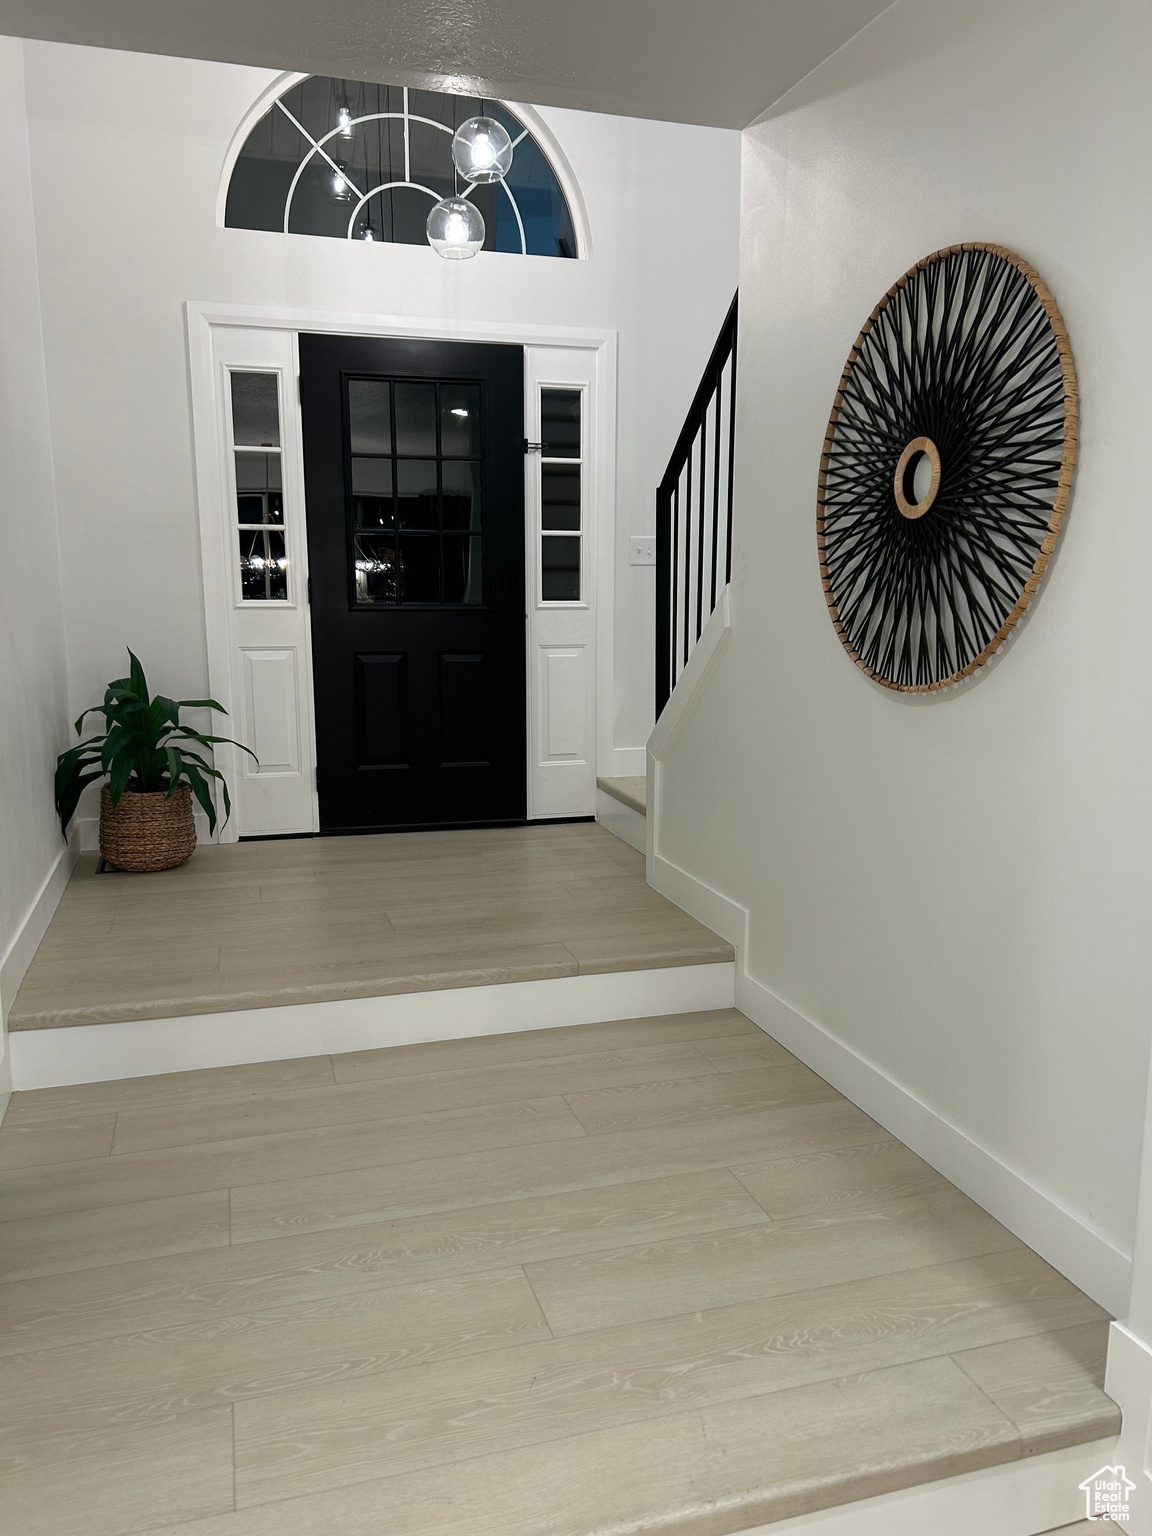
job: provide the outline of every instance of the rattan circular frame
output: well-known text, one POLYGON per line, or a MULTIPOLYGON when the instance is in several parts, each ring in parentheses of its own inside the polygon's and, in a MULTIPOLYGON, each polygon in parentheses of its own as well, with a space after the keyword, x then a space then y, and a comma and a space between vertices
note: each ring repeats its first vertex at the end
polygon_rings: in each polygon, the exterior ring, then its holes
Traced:
POLYGON ((878 684, 903 692, 934 692, 971 675, 995 653, 1024 613, 1048 564, 1068 501, 1077 448, 1078 384, 1066 329, 1052 293, 1029 263, 1000 245, 968 242, 943 248, 922 259, 891 287, 872 312, 851 349, 833 404, 819 464, 817 527, 821 579, 835 630, 854 663, 878 684), (925 437, 938 446, 941 466, 930 508, 913 519, 897 505, 893 477, 909 448, 925 437))

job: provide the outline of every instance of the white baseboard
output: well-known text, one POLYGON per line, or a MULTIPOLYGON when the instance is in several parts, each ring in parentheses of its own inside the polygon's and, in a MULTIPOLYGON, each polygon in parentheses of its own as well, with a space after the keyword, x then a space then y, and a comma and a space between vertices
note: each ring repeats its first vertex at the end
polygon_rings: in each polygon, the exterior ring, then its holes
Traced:
POLYGON ((1113 1323, 1110 1332, 1105 1391, 1122 1408, 1123 1424, 1113 1463, 1124 1467, 1127 1475, 1136 1486, 1131 1495, 1130 1518, 1122 1528, 1134 1536, 1152 1536, 1152 1469, 1149 1462, 1152 1445, 1152 1348, 1122 1323, 1113 1323))
POLYGON ((611 777, 643 776, 646 770, 647 749, 644 745, 637 747, 617 747, 613 749, 611 777))
POLYGON ((80 840, 74 828, 67 843, 63 842, 37 893, 0 958, 0 1016, 5 1022, 20 985, 49 925, 67 885, 80 853, 80 840))
MULTIPOLYGON (((1115 1458, 1117 1441, 1111 1438, 1031 1457, 743 1531, 737 1536, 1032 1536, 1055 1531, 1084 1519, 1085 1502, 1078 1485, 1115 1458)), ((1145 1536, 1132 1525, 1133 1536, 1145 1536)))
POLYGON ((1131 1279, 1131 1260, 1085 1220, 969 1136, 876 1065, 777 996, 771 989, 745 973, 738 981, 736 1007, 989 1212, 1114 1316, 1127 1312, 1131 1279))
POLYGON ((622 839, 642 854, 646 852, 646 839, 647 817, 603 790, 596 789, 596 821, 622 839))
POLYGON ((18 1031, 9 1037, 14 1088, 38 1088, 447 1039, 731 1007, 735 989, 735 966, 729 962, 587 975, 367 998, 347 999, 171 1018, 18 1031))
POLYGON ((80 852, 80 839, 74 827, 67 842, 63 842, 37 893, 0 958, 0 1123, 5 1114, 13 1087, 13 1072, 6 1026, 8 1015, 19 988, 64 893, 80 852))
MULTIPOLYGON (((78 845, 80 852, 99 851, 99 815, 76 818, 73 824, 74 831, 78 836, 78 845)), ((219 825, 216 833, 211 831, 207 818, 201 810, 193 809, 197 843, 202 844, 215 844, 218 840, 219 825)))
POLYGON ((737 977, 742 974, 747 938, 748 910, 688 873, 663 856, 653 852, 649 859, 648 884, 733 945, 737 952, 737 977))

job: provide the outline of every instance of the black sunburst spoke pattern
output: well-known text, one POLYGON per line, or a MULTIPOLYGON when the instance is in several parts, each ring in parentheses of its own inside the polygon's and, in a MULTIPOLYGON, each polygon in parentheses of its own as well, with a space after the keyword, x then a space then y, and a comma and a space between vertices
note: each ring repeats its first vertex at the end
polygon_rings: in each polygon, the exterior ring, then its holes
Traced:
POLYGON ((1071 350, 1055 302, 1031 267, 998 246, 963 245, 937 252, 909 272, 879 303, 849 356, 826 436, 820 476, 818 529, 822 576, 830 610, 842 642, 861 668, 884 685, 913 692, 938 688, 971 673, 996 650, 1024 610, 1048 561, 1067 499, 1075 450, 1077 401, 1071 350))

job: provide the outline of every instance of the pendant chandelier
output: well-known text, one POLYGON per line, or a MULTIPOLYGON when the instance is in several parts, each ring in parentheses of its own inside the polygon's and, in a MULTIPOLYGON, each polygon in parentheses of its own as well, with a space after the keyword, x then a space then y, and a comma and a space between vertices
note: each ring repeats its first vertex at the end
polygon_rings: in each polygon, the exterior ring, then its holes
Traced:
MULTIPOLYGON (((493 118, 480 116, 466 120, 455 132, 452 143, 452 159, 456 174, 471 186, 492 184, 503 179, 511 167, 513 155, 512 140, 503 125, 493 118)), ((484 245, 485 225, 480 211, 468 199, 468 192, 438 201, 429 214, 426 228, 429 245, 443 258, 453 260, 471 259, 484 245)))

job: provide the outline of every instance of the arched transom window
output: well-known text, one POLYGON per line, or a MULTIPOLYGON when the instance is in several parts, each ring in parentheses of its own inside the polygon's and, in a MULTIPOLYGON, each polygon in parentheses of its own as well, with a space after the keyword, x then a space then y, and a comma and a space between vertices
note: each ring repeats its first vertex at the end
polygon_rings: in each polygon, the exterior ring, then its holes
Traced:
POLYGON ((485 250, 570 258, 579 255, 571 211, 552 164, 524 124, 502 102, 312 75, 287 89, 251 129, 233 169, 227 193, 225 225, 342 238, 426 245, 426 218, 435 201, 454 194, 471 198, 483 215, 486 231, 485 250), (452 135, 459 124, 476 115, 495 116, 507 129, 515 144, 512 168, 503 182, 457 188, 451 156, 452 135))

